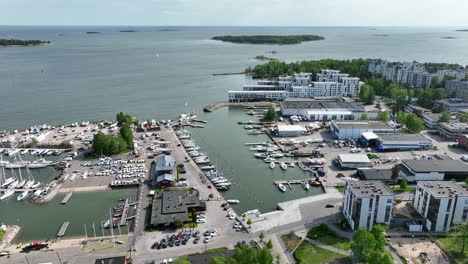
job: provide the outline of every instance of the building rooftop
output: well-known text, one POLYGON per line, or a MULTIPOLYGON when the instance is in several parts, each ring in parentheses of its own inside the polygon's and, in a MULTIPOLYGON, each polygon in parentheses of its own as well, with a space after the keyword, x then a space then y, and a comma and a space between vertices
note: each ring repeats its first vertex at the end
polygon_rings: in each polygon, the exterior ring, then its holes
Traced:
POLYGON ((445 128, 449 130, 467 130, 468 128, 468 123, 464 123, 448 122, 442 122, 444 123, 439 123, 439 126, 445 128))
POLYGON ((366 154, 341 154, 339 156, 338 154, 339 159, 344 163, 369 163, 370 161, 366 154))
POLYGON ((461 187, 461 186, 454 182, 448 181, 419 181, 418 183, 418 187, 422 186, 433 196, 439 198, 449 197, 453 195, 464 196, 468 196, 468 192, 461 187))
POLYGON ((385 142, 386 141, 404 141, 406 142, 411 141, 411 142, 415 141, 419 142, 423 141, 427 142, 431 142, 431 140, 427 139, 427 138, 420 134, 404 134, 401 133, 397 134, 380 134, 379 137, 381 140, 385 142))
POLYGON ((280 103, 281 107, 285 109, 308 109, 327 110, 331 110, 338 109, 343 110, 345 109, 357 111, 364 111, 364 106, 359 103, 332 99, 328 100, 304 99, 296 99, 294 100, 288 99, 280 103))
POLYGON ((382 121, 377 121, 357 120, 359 121, 353 120, 344 120, 336 121, 337 120, 333 121, 340 129, 393 129, 390 125, 382 121))
POLYGON ((169 181, 173 182, 174 180, 174 175, 172 174, 164 174, 157 176, 156 181, 157 182, 165 181, 169 181))
POLYGON ((437 120, 435 121, 439 120, 439 119, 442 115, 442 113, 435 113, 429 112, 425 112, 423 115, 424 118, 427 118, 433 120, 437 120))
POLYGON ((168 224, 173 222, 175 219, 179 219, 185 222, 189 220, 188 217, 188 208, 206 208, 205 202, 201 201, 199 198, 198 192, 191 190, 180 190, 178 191, 166 191, 160 193, 160 198, 154 198, 153 203, 151 218, 151 224, 154 225, 168 224))
POLYGON ((168 155, 163 155, 156 160, 155 170, 158 171, 166 171, 173 170, 174 168, 175 162, 173 157, 168 155))
POLYGON ((412 170, 417 173, 434 172, 468 172, 468 165, 460 161, 456 160, 445 159, 443 160, 403 160, 402 162, 408 167, 412 170))
POLYGON ((361 198, 365 197, 369 197, 379 195, 393 195, 393 191, 392 193, 389 188, 381 181, 377 180, 366 180, 364 181, 347 181, 347 182, 351 187, 356 196, 361 198))
MULTIPOLYGON (((396 181, 392 179, 392 169, 374 169, 360 168, 362 169, 358 169, 358 176, 363 180, 373 180, 392 181, 396 181)), ((401 180, 402 176, 400 174, 396 180, 401 180)))
POLYGON ((303 126, 297 125, 278 125, 278 131, 301 131, 305 132, 307 131, 303 126))

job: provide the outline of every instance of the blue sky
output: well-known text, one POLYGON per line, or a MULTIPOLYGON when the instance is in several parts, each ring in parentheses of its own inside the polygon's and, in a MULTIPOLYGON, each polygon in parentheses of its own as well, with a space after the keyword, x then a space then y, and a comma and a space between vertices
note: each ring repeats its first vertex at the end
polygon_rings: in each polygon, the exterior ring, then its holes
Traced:
POLYGON ((468 0, 462 0, 0 0, 0 25, 162 25, 215 26, 232 25, 247 26, 251 25, 264 26, 468 26, 468 0))

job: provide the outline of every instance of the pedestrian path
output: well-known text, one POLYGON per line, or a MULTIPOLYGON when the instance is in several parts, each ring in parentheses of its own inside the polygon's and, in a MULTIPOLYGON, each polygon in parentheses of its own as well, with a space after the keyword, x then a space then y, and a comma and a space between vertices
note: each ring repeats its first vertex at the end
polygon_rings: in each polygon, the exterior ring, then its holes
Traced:
POLYGON ((347 251, 333 247, 311 239, 306 237, 305 240, 306 240, 311 243, 324 249, 335 252, 336 253, 344 255, 350 257, 352 256, 352 253, 349 251, 347 251))

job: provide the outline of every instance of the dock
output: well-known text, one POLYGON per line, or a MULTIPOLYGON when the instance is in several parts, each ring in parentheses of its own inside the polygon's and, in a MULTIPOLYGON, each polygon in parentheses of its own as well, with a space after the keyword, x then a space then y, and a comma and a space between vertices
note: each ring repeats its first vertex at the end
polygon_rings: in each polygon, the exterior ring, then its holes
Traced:
POLYGON ((70 223, 71 222, 64 222, 59 231, 57 235, 57 237, 63 237, 70 223))
MULTIPOLYGON (((288 185, 291 190, 292 188, 291 184, 302 184, 302 182, 307 181, 305 182, 309 182, 313 179, 308 178, 310 179, 294 180, 282 180, 274 181, 272 182, 276 185, 280 184, 280 183, 284 185, 288 185)), ((313 185, 310 187, 317 187, 321 186, 321 182, 320 185, 313 185)))
POLYGON ((74 192, 69 192, 64 198, 61 202, 61 204, 66 204, 69 200, 71 197, 73 193, 74 192))
POLYGON ((12 189, 4 188, 0 188, 0 192, 5 192, 10 190, 14 190, 16 192, 21 192, 28 191, 32 192, 39 189, 40 188, 32 189, 33 188, 26 189, 22 188, 18 189, 12 189))
POLYGON ((218 102, 218 103, 206 106, 203 109, 204 112, 211 112, 219 108, 229 106, 242 106, 247 107, 251 106, 260 107, 265 106, 263 107, 274 106, 272 107, 276 106, 276 104, 272 102, 218 102))

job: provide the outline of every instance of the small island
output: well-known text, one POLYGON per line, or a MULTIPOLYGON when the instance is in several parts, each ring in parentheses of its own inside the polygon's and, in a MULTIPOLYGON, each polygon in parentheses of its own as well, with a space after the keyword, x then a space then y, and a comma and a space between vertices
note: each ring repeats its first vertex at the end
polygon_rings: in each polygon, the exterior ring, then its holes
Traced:
POLYGON ((240 36, 232 36, 229 35, 225 36, 216 36, 211 39, 218 40, 226 42, 246 44, 267 44, 286 45, 299 44, 303 42, 309 41, 313 41, 324 40, 325 38, 321 36, 313 35, 286 35, 282 36, 276 35, 254 35, 248 36, 244 35, 240 36))
POLYGON ((86 34, 101 34, 101 32, 93 31, 90 31, 86 32, 86 34))
POLYGON ((44 45, 51 44, 51 42, 50 41, 32 40, 26 40, 8 39, 0 39, 0 46, 5 46, 3 47, 10 46, 31 46, 44 45))
POLYGON ((448 36, 446 37, 442 37, 442 39, 457 39, 454 37, 448 36))
POLYGON ((120 32, 137 32, 137 30, 120 30, 120 32))
POLYGON ((454 31, 463 32, 468 32, 468 29, 458 29, 460 30, 456 30, 454 31))
POLYGON ((391 35, 383 34, 375 34, 374 36, 387 37, 391 35))
POLYGON ((261 55, 258 55, 252 58, 253 59, 254 59, 262 61, 277 61, 278 59, 265 56, 261 55))

